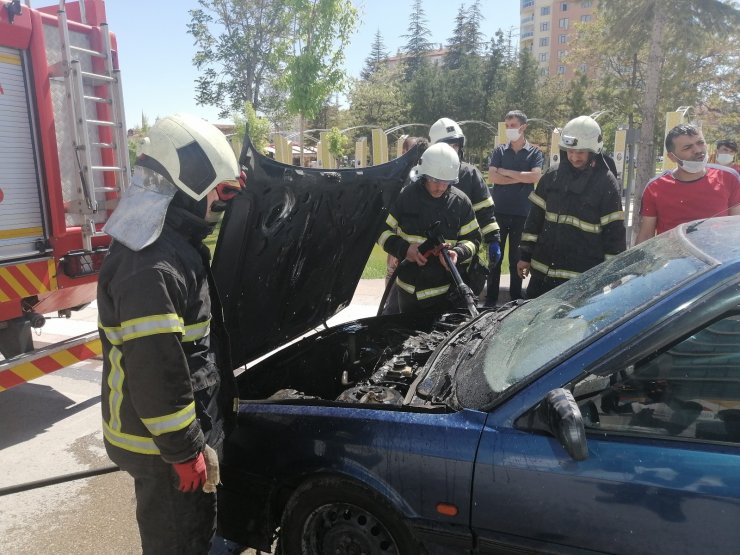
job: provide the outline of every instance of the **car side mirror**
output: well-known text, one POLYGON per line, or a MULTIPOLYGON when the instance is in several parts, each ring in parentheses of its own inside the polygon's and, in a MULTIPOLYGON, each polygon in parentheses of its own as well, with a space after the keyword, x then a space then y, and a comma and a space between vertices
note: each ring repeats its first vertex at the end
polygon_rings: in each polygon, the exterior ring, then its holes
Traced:
POLYGON ((549 392, 545 398, 537 407, 520 418, 517 424, 528 429, 543 431, 558 439, 565 450, 575 460, 580 461, 588 458, 588 449, 584 424, 581 412, 570 391, 563 388, 558 388, 549 392))
POLYGON ((558 438, 561 444, 574 460, 585 460, 588 456, 588 449, 586 439, 585 428, 581 412, 571 392, 567 389, 559 388, 549 392, 544 403, 544 408, 551 433, 558 438))

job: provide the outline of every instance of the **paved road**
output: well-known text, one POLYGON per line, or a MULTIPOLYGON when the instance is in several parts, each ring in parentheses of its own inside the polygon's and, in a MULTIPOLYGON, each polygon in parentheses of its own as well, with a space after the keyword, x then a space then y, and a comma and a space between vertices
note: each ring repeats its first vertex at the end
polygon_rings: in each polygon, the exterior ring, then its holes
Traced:
MULTIPOLYGON (((51 477, 110 465, 103 447, 100 429, 100 360, 88 360, 0 393, 0 489, 51 477)), ((140 553, 132 480, 121 472, 90 478, 0 497, 0 534, 3 544, 0 552, 19 555, 41 553, 87 555, 140 553)), ((51 318, 36 339, 36 343, 48 343, 94 330, 98 319, 95 305, 75 314, 71 320, 51 318)), ((383 280, 362 280, 349 307, 331 320, 329 324, 375 315, 382 292, 383 280)))
MULTIPOLYGON (((0 489, 57 476, 111 465, 103 448, 100 426, 100 396, 101 360, 85 361, 0 393, 0 489)), ((0 552, 18 555, 44 553, 66 555, 134 554, 140 552, 132 481, 126 473, 117 472, 0 497, 0 536, 3 542, 0 552)), ((50 343, 96 330, 97 312, 94 304, 69 319, 50 318, 36 340, 37 344, 50 343)), ((331 324, 375 315, 383 290, 383 280, 361 280, 350 305, 328 323, 331 324)), ((502 294, 506 294, 509 276, 502 276, 502 294)))

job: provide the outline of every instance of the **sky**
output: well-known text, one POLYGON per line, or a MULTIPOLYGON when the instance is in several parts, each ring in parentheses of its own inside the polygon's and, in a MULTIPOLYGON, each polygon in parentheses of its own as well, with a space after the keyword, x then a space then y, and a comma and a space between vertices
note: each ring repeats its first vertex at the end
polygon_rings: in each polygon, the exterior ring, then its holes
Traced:
MULTIPOLYGON (((117 37, 123 85, 127 128, 140 125, 143 113, 151 124, 157 117, 176 112, 190 112, 213 122, 224 121, 218 118, 218 110, 213 107, 197 106, 194 100, 195 83, 198 73, 191 62, 196 49, 193 43, 193 37, 186 32, 190 19, 188 11, 198 7, 198 0, 106 0, 107 19, 111 30, 117 37)), ((358 77, 371 48, 376 31, 380 30, 386 48, 392 55, 407 41, 400 36, 407 33, 412 0, 355 0, 360 13, 360 22, 346 51, 345 68, 350 76, 358 77)), ((462 4, 469 6, 473 0, 423 0, 422 5, 426 15, 431 42, 445 44, 451 35, 457 11, 462 4)), ((480 27, 488 40, 500 28, 506 32, 513 27, 518 33, 520 0, 480 0, 485 19, 480 27)))

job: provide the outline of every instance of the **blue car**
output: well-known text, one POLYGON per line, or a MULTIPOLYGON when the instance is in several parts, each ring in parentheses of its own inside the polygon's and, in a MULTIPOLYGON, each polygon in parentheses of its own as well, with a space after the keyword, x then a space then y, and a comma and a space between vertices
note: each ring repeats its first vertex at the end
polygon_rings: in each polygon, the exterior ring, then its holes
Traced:
MULTIPOLYGON (((227 439, 219 499, 219 526, 223 536, 266 552, 277 546, 282 554, 639 553, 738 553, 740 542, 740 216, 689 223, 626 251, 537 299, 512 303, 474 317, 465 313, 394 315, 363 319, 319 331, 268 356, 239 374, 238 426, 227 439)), ((353 235, 360 224, 376 230, 414 157, 398 159, 395 168, 381 166, 380 182, 366 175, 286 175, 293 170, 263 159, 246 145, 240 162, 253 173, 252 190, 226 218, 214 261, 236 368, 330 316, 349 301, 337 291, 353 290, 361 271, 344 265, 354 243, 366 259, 372 245, 353 235), (366 201, 362 222, 329 212, 352 188, 366 187, 366 201), (304 256, 312 243, 322 243, 329 262, 304 256)))

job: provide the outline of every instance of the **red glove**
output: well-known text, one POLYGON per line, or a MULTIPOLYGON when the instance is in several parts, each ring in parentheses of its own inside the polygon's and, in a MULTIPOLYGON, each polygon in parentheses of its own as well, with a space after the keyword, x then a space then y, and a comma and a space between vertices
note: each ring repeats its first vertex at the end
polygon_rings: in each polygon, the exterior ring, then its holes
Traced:
POLYGON ((180 481, 178 489, 183 492, 191 492, 195 491, 205 483, 207 475, 204 455, 201 451, 194 459, 181 463, 172 464, 178 476, 180 481))

